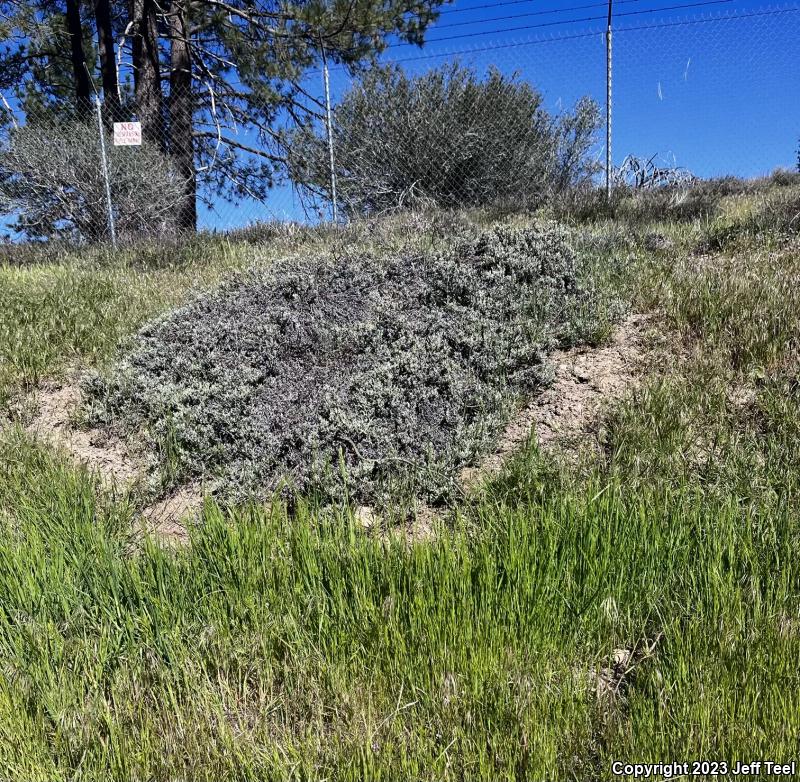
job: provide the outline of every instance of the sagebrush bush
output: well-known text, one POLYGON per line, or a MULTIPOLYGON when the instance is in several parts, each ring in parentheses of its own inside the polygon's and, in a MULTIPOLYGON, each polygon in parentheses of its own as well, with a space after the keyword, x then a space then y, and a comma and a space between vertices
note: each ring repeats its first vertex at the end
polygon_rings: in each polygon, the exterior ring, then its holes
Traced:
POLYGON ((372 501, 383 498, 391 485, 404 484, 434 502, 448 497, 458 468, 474 460, 499 432, 516 402, 548 379, 544 356, 562 336, 576 338, 568 317, 578 310, 574 254, 561 228, 544 227, 525 230, 498 229, 465 239, 448 252, 430 255, 405 253, 386 258, 357 254, 319 258, 250 271, 141 330, 130 353, 105 377, 95 376, 86 384, 97 418, 122 430, 141 433, 171 458, 175 475, 214 477, 223 496, 270 495, 286 481, 296 489, 372 501))
MULTIPOLYGON (((0 148, 0 212, 15 216, 13 228, 34 240, 56 240, 69 244, 83 244, 106 240, 109 236, 105 182, 103 175, 97 126, 90 117, 61 123, 46 120, 12 129, 0 148)), ((174 213, 183 196, 184 183, 166 155, 147 143, 140 147, 115 147, 109 138, 106 143, 112 201, 118 240, 129 241, 150 237, 166 238, 175 235, 174 213)))
MULTIPOLYGON (((455 63, 411 78, 395 65, 373 69, 346 93, 335 110, 333 128, 338 195, 341 206, 354 216, 425 204, 444 208, 504 206, 517 209, 534 207, 591 179, 598 167, 589 154, 600 119, 598 106, 587 97, 579 101, 573 110, 554 117, 544 108, 542 95, 529 83, 493 70, 482 80, 475 71, 455 63)), ((323 130, 305 129, 295 133, 289 146, 289 168, 292 180, 308 193, 328 199, 330 172, 327 137, 323 130)))

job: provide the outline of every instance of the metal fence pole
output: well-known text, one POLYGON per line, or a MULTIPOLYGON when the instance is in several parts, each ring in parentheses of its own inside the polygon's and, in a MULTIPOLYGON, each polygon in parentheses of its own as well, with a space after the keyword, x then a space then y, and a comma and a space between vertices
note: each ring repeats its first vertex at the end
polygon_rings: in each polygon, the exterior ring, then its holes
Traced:
POLYGON ((336 182, 335 161, 330 94, 328 65, 324 45, 320 39, 320 46, 322 59, 326 109, 327 141, 328 139, 330 174, 330 179, 333 219, 334 223, 338 223, 338 211, 336 182))
POLYGON ((611 176, 612 154, 612 0, 609 0, 608 7, 608 17, 606 35, 606 156, 606 197, 609 202, 611 199, 611 176))
POLYGON ((116 234, 111 193, 110 181, 102 116, 102 110, 100 97, 96 94, 95 99, 101 155, 102 172, 104 177, 106 200, 108 225, 113 249, 117 248, 116 234))

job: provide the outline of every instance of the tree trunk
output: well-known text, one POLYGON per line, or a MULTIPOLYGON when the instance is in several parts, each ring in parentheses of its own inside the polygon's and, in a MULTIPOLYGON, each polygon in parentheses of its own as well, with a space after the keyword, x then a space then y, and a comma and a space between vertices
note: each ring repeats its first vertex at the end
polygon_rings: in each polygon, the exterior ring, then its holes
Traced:
POLYGON ((111 15, 110 0, 95 0, 95 17, 98 39, 98 47, 104 97, 104 103, 106 118, 108 122, 122 119, 119 97, 119 88, 115 57, 115 48, 111 15))
POLYGON ((178 214, 178 227, 180 231, 192 232, 196 230, 197 217, 196 198, 196 176, 194 156, 193 121, 192 65, 188 37, 188 15, 186 5, 189 1, 172 0, 169 13, 170 41, 170 94, 169 98, 170 120, 170 153, 184 182, 184 195, 178 214))
POLYGON ((66 17, 67 29, 70 40, 71 60, 75 85, 75 92, 76 98, 81 108, 88 108, 91 95, 91 88, 83 44, 83 32, 80 15, 79 0, 66 0, 66 17))
POLYGON ((161 82, 157 19, 157 12, 155 0, 131 0, 130 14, 133 25, 132 50, 132 62, 136 102, 138 117, 141 122, 144 137, 166 153, 167 147, 167 135, 163 114, 163 94, 161 82))

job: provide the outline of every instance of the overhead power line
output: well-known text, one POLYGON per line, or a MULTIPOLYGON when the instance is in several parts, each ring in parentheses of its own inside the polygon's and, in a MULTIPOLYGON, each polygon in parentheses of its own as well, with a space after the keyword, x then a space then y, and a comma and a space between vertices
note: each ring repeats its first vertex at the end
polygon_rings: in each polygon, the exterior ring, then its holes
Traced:
MULTIPOLYGON (((497 43, 486 46, 474 47, 453 51, 423 54, 390 60, 395 64, 434 59, 514 48, 520 48, 586 38, 595 38, 599 35, 596 30, 556 36, 558 37, 497 43)), ((795 7, 782 8, 739 13, 701 18, 652 23, 620 28, 617 32, 629 32, 671 28, 736 20, 744 18, 796 13, 800 12, 800 8, 795 7)), ((346 70, 346 66, 339 66, 338 70, 346 70)))
MULTIPOLYGON (((606 21, 607 15, 561 20, 536 24, 461 34, 437 38, 426 39, 425 44, 438 43, 453 40, 477 37, 482 37, 512 32, 516 32, 562 25, 599 21, 606 21)), ((615 18, 677 10, 727 4, 734 0, 704 0, 704 2, 691 3, 662 7, 641 11, 624 12, 615 16, 615 18)), ((403 43, 391 44, 387 48, 393 48, 409 46, 416 46, 416 44, 404 42, 403 43)))
MULTIPOLYGON (((584 30, 573 34, 566 34, 545 38, 509 41, 482 46, 470 46, 464 49, 433 52, 387 60, 389 62, 396 64, 438 59, 460 55, 471 55, 483 52, 557 43, 565 41, 589 38, 596 38, 599 34, 597 30, 584 30)), ((619 28, 617 32, 626 33, 630 32, 672 28, 739 20, 744 18, 781 15, 800 13, 800 8, 796 4, 773 9, 738 12, 731 14, 670 21, 663 21, 619 28)), ((331 71, 348 72, 346 65, 337 65, 330 68, 331 71)), ((321 69, 311 69, 307 74, 322 74, 321 69)))
MULTIPOLYGON (((458 22, 443 24, 436 23, 432 29, 439 29, 477 24, 496 21, 502 21, 530 17, 563 13, 579 10, 598 8, 607 8, 607 2, 573 6, 563 8, 530 12, 519 14, 515 14, 498 17, 482 18, 458 22)), ((619 5, 642 2, 645 0, 616 0, 614 4, 619 5)))
POLYGON ((502 0, 498 2, 468 7, 450 8, 445 9, 439 12, 439 16, 461 13, 465 13, 477 10, 489 9, 493 9, 498 7, 516 5, 533 2, 533 0, 502 0))

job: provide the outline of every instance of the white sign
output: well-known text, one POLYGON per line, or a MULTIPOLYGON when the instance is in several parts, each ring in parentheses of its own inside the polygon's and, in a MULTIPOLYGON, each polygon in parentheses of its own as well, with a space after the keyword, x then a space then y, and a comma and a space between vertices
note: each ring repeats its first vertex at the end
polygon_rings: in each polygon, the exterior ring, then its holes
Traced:
POLYGON ((122 122, 118 123, 114 122, 114 146, 140 146, 142 143, 142 131, 140 122, 122 122))

